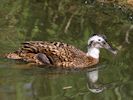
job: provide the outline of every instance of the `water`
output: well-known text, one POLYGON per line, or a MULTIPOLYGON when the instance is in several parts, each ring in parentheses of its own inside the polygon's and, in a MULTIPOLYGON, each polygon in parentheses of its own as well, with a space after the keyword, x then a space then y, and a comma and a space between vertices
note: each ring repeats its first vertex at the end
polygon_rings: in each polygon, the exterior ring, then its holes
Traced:
POLYGON ((133 63, 132 61, 133 57, 132 52, 133 50, 132 45, 133 39, 132 13, 129 9, 123 8, 117 5, 105 4, 99 4, 94 2, 86 4, 82 1, 55 0, 54 2, 49 0, 34 0, 32 1, 28 0, 24 1, 20 0, 8 0, 4 1, 1 1, 0 8, 0 54, 11 52, 19 48, 21 42, 28 40, 39 40, 60 41, 74 45, 82 50, 86 52, 86 46, 87 40, 92 33, 105 33, 112 45, 119 50, 117 55, 115 56, 104 50, 101 50, 100 58, 100 62, 98 66, 104 66, 99 73, 99 83, 108 88, 99 93, 92 93, 88 88, 87 84, 89 83, 88 79, 86 75, 87 71, 71 71, 58 69, 48 68, 42 68, 35 66, 29 66, 33 68, 31 68, 26 64, 22 62, 0 58, 0 99, 3 100, 86 100, 90 99, 97 100, 132 100, 133 96, 133 81, 132 77, 133 69, 132 71, 133 63))

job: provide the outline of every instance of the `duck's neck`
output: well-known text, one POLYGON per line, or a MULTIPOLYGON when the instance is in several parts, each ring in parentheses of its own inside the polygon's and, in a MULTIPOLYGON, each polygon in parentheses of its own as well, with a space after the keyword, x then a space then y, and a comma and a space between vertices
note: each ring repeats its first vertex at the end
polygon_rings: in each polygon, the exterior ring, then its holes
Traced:
POLYGON ((99 54, 100 52, 98 48, 88 48, 87 56, 90 56, 94 58, 99 59, 99 54))

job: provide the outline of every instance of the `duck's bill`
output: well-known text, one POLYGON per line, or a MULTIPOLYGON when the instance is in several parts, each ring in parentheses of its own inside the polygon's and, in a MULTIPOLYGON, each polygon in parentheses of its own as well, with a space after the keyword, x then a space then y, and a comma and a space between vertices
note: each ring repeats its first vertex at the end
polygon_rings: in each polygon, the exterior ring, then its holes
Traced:
POLYGON ((106 42, 104 45, 104 49, 105 48, 112 53, 116 55, 117 54, 117 50, 113 48, 110 44, 106 42))
POLYGON ((109 51, 116 55, 117 54, 117 50, 113 48, 108 48, 109 51))

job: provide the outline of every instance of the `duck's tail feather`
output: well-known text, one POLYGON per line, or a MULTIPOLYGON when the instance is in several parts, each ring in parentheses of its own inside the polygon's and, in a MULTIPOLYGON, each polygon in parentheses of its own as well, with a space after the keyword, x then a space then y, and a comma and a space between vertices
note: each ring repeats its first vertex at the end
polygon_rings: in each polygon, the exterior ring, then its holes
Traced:
POLYGON ((14 53, 9 53, 2 55, 0 55, 0 57, 2 57, 10 59, 21 59, 21 58, 18 54, 13 52, 14 53))

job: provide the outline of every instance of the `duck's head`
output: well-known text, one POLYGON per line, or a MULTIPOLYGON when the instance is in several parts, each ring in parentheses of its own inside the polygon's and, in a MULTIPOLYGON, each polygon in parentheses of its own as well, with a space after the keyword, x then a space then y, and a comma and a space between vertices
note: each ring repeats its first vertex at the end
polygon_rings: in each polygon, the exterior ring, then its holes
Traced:
MULTIPOLYGON (((92 51, 93 48, 93 51, 95 50, 94 49, 97 50, 101 49, 99 48, 104 48, 113 53, 113 54, 117 54, 117 52, 107 41, 107 39, 105 35, 99 34, 93 34, 88 41, 88 51, 89 49, 92 54, 91 50, 92 51)), ((93 52, 94 53, 96 52, 93 52)))

